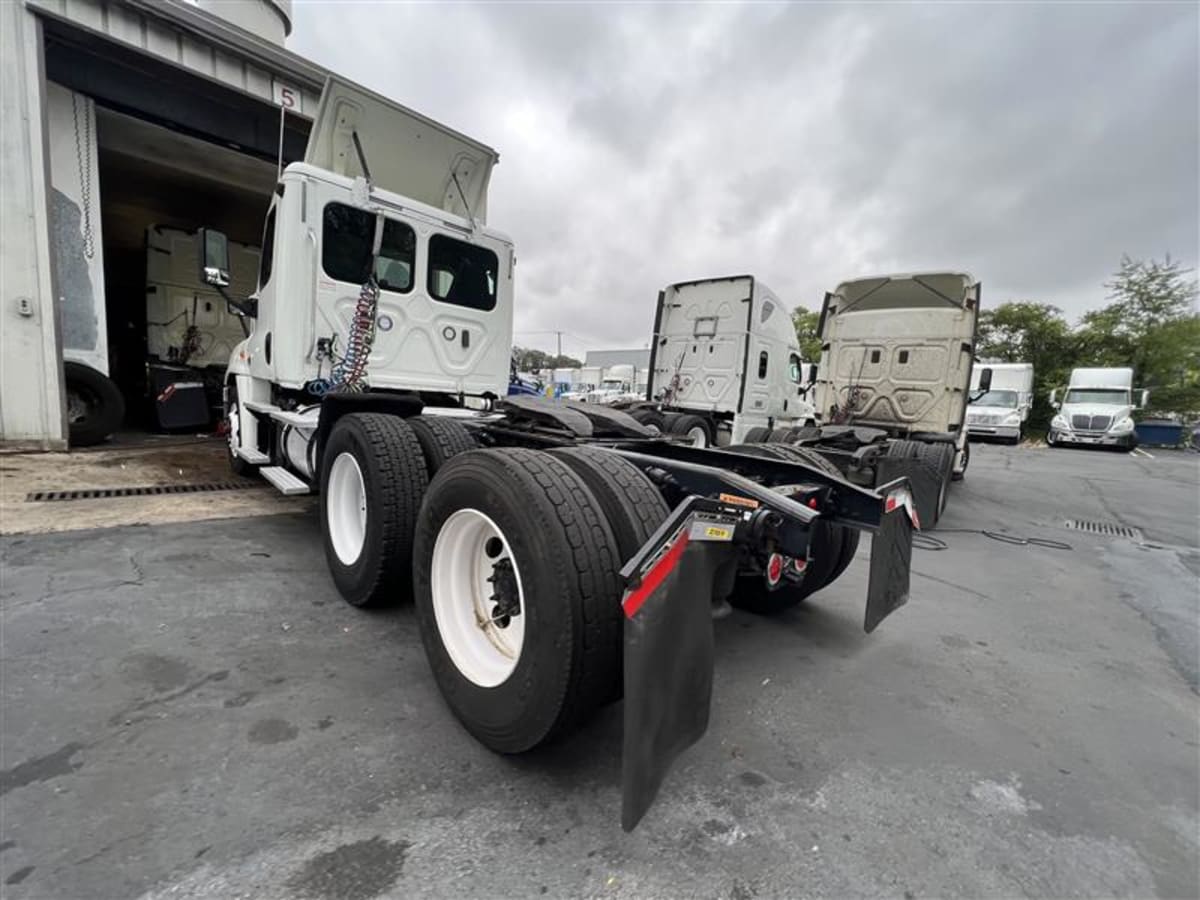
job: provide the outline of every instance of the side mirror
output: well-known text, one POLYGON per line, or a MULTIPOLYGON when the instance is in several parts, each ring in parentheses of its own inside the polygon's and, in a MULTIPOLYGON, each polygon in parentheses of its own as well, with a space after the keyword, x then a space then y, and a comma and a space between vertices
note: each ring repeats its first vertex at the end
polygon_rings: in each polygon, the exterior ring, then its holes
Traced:
POLYGON ((1058 389, 1053 389, 1050 393, 1049 398, 1049 402, 1052 407, 1056 409, 1060 408, 1060 404, 1057 398, 1058 389))
POLYGON ((990 389, 993 376, 993 370, 989 367, 985 367, 980 374, 980 378, 979 385, 977 390, 981 393, 987 393, 990 389))
POLYGON ((1135 408, 1140 409, 1145 409, 1148 403, 1149 391, 1143 389, 1140 393, 1140 400, 1138 404, 1135 408))
POLYGON ((230 282, 230 270, 228 244, 227 236, 221 232, 209 229, 200 229, 200 278, 202 282, 220 288, 227 287, 230 282))

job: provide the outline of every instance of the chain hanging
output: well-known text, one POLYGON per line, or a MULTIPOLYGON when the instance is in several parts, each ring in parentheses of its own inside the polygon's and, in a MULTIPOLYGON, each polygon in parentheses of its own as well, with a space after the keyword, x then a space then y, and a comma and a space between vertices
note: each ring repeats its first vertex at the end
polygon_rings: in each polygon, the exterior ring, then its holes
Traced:
POLYGON ((94 237, 91 216, 91 154, 92 140, 91 117, 86 98, 72 92, 72 105, 76 154, 80 178, 83 221, 84 256, 88 259, 92 259, 94 255, 94 237), (79 117, 79 104, 81 100, 84 105, 84 130, 81 136, 79 117))

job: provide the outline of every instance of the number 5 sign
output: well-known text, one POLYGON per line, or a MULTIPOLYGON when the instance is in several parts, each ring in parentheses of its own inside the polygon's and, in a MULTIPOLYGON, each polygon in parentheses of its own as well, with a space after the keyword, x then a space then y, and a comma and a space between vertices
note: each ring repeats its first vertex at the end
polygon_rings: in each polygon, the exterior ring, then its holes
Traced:
POLYGON ((290 112, 303 114, 302 105, 302 93, 300 89, 280 81, 273 79, 272 84, 274 102, 290 112))

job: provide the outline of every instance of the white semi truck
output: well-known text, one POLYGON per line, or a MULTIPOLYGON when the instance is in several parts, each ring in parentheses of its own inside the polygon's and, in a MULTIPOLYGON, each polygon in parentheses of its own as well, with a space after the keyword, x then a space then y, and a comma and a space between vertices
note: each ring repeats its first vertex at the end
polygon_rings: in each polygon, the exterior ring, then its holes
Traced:
POLYGON ((633 417, 666 433, 684 436, 696 447, 725 446, 766 437, 771 431, 782 431, 814 422, 814 409, 804 398, 806 387, 802 384, 800 351, 789 312, 775 294, 753 276, 747 275, 674 283, 660 292, 656 308, 646 403, 630 405, 633 417))
MULTIPOLYGON (((525 752, 572 729, 601 705, 624 695, 623 825, 631 829, 648 808, 672 760, 707 729, 713 674, 713 609, 727 601, 763 611, 789 606, 834 580, 853 556, 862 528, 874 533, 864 627, 869 631, 908 598, 913 519, 912 493, 905 478, 875 489, 852 485, 804 450, 776 460, 697 448, 660 438, 622 412, 598 405, 506 396, 513 311, 513 244, 485 224, 487 183, 497 155, 487 147, 360 89, 330 81, 317 111, 305 161, 285 168, 265 221, 261 280, 252 298, 229 298, 252 322, 250 335, 232 353, 226 382, 231 461, 239 471, 253 468, 286 493, 319 490, 322 540, 333 582, 350 605, 367 606, 411 597, 434 678, 449 706, 471 735, 503 754, 525 752)), ((221 233, 207 231, 201 263, 204 281, 225 289, 228 249, 221 233)))
POLYGON ((1021 442, 1023 424, 1027 419, 1032 406, 1034 369, 1031 363, 990 363, 985 366, 992 371, 991 387, 985 392, 981 392, 979 385, 984 365, 976 364, 972 370, 971 390, 972 396, 967 411, 967 430, 970 437, 999 439, 1015 445, 1021 442))
MULTIPOLYGON (((818 325, 823 350, 815 378, 815 402, 821 426, 796 435, 792 441, 819 451, 850 480, 863 485, 883 484, 900 473, 912 479, 921 523, 932 529, 946 505, 950 481, 964 477, 970 454, 966 424, 981 286, 971 275, 955 271, 866 277, 845 282, 826 295, 818 325)), ((981 368, 976 393, 983 395, 991 388, 992 368, 981 368)))
POLYGON ((1096 445, 1132 449, 1138 444, 1132 415, 1135 410, 1144 408, 1148 398, 1148 391, 1142 390, 1136 399, 1133 387, 1133 369, 1119 368, 1076 368, 1071 372, 1069 384, 1060 402, 1058 388, 1051 392, 1050 401, 1057 411, 1051 422, 1046 441, 1053 446, 1076 445, 1096 445))

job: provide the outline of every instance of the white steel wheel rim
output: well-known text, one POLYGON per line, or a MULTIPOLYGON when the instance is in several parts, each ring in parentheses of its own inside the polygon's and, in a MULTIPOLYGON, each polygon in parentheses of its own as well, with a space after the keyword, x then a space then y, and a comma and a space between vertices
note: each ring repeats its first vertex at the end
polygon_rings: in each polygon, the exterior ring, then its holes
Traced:
POLYGON ((686 433, 693 447, 704 448, 708 446, 707 434, 702 426, 697 425, 689 429, 686 433))
POLYGON ((474 684, 486 688, 497 687, 509 678, 519 662, 524 642, 526 609, 520 572, 506 536, 490 517, 475 509, 460 509, 446 519, 435 540, 430 568, 433 613, 442 644, 457 670, 474 684), (497 603, 493 596, 497 590, 495 581, 496 565, 505 559, 510 563, 515 577, 518 613, 510 617, 496 616, 497 603))
POLYGON ((341 452, 332 464, 326 490, 326 511, 328 531, 335 553, 341 563, 351 566, 360 557, 365 541, 367 514, 365 485, 360 467, 352 452, 341 452))

